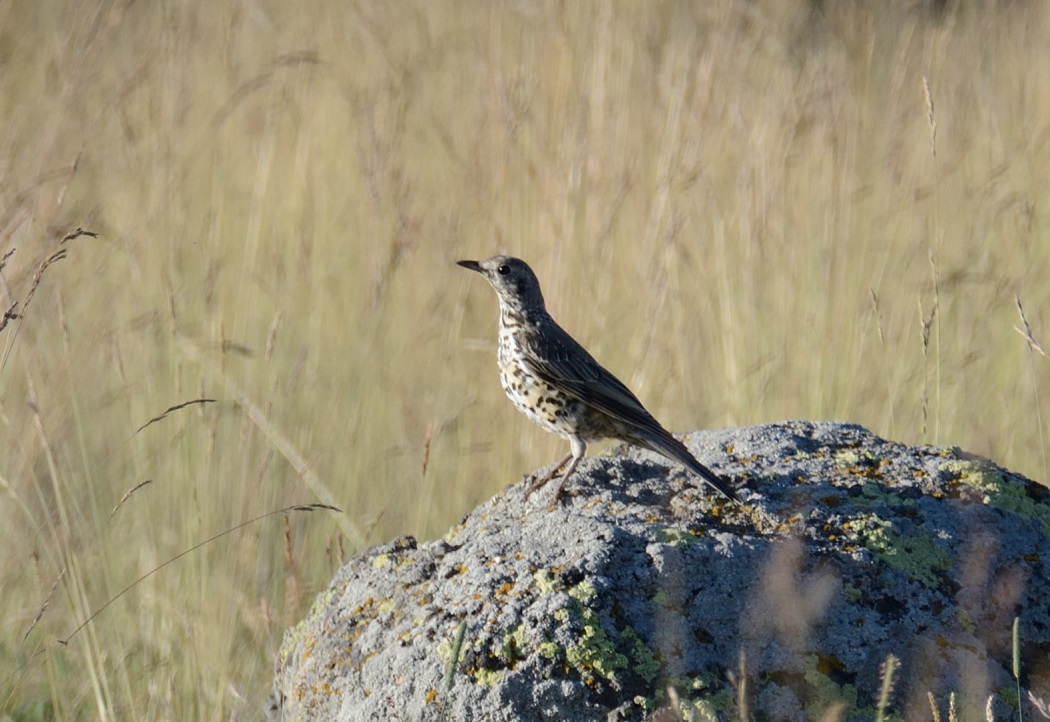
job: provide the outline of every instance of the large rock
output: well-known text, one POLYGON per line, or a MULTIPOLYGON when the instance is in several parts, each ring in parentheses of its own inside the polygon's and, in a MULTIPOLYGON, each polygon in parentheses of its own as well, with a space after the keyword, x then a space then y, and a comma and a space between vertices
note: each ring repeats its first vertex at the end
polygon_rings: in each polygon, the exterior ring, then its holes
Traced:
POLYGON ((1050 699, 1050 496, 1046 488, 953 448, 908 447, 882 440, 854 424, 793 422, 691 435, 687 443, 702 461, 733 480, 746 500, 736 505, 713 496, 683 470, 648 452, 626 449, 583 461, 559 504, 544 489, 525 501, 521 482, 483 504, 439 540, 421 544, 408 537, 368 550, 344 566, 304 621, 286 634, 267 711, 269 718, 295 720, 433 720, 482 721, 644 719, 819 719, 830 711, 850 720, 873 718, 885 662, 891 654, 900 660, 888 706, 906 719, 932 719, 931 699, 945 720, 951 695, 961 719, 984 719, 988 697, 996 719, 1017 718, 1017 686, 1012 674, 1012 626, 1018 615, 1022 692, 1050 699))

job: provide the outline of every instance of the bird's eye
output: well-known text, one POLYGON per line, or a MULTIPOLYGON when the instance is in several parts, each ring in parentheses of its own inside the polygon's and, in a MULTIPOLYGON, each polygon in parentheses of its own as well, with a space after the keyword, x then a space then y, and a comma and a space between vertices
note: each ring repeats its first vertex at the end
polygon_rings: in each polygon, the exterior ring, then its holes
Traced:
POLYGON ((510 273, 510 266, 506 264, 502 264, 497 268, 497 272, 501 275, 506 275, 510 273))

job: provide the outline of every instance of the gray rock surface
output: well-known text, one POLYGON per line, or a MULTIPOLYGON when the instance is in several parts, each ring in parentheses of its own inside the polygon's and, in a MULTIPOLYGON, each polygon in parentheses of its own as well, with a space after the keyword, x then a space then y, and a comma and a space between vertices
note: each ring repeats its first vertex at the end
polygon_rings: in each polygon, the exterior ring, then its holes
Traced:
MULTIPOLYGON (((888 706, 905 719, 932 719, 931 700, 945 720, 951 693, 961 719, 983 719, 989 696, 996 719, 1017 718, 1016 683, 1012 675, 1012 625, 1018 615, 1022 691, 1050 699, 1050 495, 1045 487, 953 448, 902 446, 850 424, 790 422, 691 434, 686 442, 699 459, 733 481, 745 500, 737 505, 713 497, 683 470, 648 452, 622 447, 582 462, 561 503, 553 506, 542 489, 526 502, 520 482, 480 506, 439 540, 420 544, 408 536, 366 551, 343 567, 303 622, 288 631, 278 657, 267 718, 291 720, 455 720, 459 721, 740 719, 781 720, 874 718, 883 665, 889 654, 900 660, 888 706)), ((1025 719, 1037 718, 1026 702, 1025 719)))

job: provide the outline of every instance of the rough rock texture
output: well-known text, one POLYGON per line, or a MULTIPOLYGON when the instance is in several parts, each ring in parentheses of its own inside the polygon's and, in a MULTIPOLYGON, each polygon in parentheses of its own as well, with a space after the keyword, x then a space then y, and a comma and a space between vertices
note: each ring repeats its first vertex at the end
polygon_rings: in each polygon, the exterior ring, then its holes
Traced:
POLYGON ((521 482, 477 508, 441 540, 420 544, 408 537, 368 550, 344 566, 303 622, 286 633, 267 710, 270 719, 337 720, 506 720, 701 719, 739 719, 742 699, 748 715, 760 720, 818 719, 841 703, 840 718, 873 719, 883 663, 891 653, 901 660, 888 706, 905 719, 932 719, 929 693, 945 720, 951 692, 962 719, 982 719, 989 696, 996 719, 1017 718, 1017 695, 1011 667, 1013 619, 1018 615, 1022 690, 1050 699, 1050 492, 1044 487, 953 448, 908 447, 882 440, 855 424, 790 422, 745 429, 693 433, 687 443, 703 462, 733 480, 746 500, 736 505, 713 497, 683 470, 647 452, 624 448, 583 462, 566 489, 572 496, 553 506, 544 490, 525 501, 521 482))

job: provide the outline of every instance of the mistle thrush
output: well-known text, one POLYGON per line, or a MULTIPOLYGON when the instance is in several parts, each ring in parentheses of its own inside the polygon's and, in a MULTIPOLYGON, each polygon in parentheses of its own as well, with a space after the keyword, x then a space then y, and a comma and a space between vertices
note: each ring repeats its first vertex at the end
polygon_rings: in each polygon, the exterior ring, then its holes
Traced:
POLYGON ((459 261, 458 265, 477 272, 486 278, 498 294, 500 307, 498 362, 503 389, 516 407, 547 430, 568 440, 572 450, 548 474, 530 485, 527 496, 554 477, 561 468, 571 461, 555 492, 555 499, 560 497, 565 483, 585 454, 587 442, 612 438, 654 451, 682 464, 727 498, 736 499, 735 494, 726 482, 698 461, 679 440, 661 426, 622 382, 598 363, 589 353, 555 322, 546 309, 539 283, 532 269, 521 259, 500 255, 481 261, 459 261))

